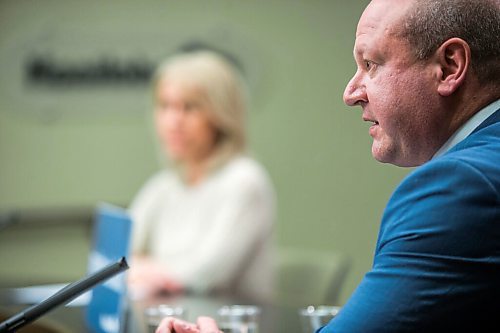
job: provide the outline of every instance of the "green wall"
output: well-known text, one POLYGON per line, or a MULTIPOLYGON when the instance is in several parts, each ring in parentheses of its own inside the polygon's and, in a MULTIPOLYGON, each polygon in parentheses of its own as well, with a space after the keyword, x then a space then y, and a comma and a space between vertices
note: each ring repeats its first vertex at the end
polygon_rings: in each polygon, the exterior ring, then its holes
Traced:
MULTIPOLYGON (((136 43, 138 51, 146 49, 155 54, 172 50, 186 39, 193 38, 212 41, 237 54, 248 67, 252 101, 249 119, 250 149, 267 168, 274 182, 278 197, 277 241, 278 245, 339 251, 347 254, 354 261, 341 297, 344 302, 370 267, 381 214, 391 191, 408 171, 373 161, 370 153, 371 139, 368 134, 368 125, 362 122, 360 110, 343 106, 342 91, 355 69, 352 53, 356 23, 367 1, 316 0, 312 1, 105 1, 0 1, 0 70, 13 76, 20 74, 13 69, 17 59, 14 55, 30 48, 30 36, 36 39, 35 46, 43 49, 45 37, 49 46, 54 42, 53 35, 71 39, 71 33, 84 37, 87 44, 120 50, 125 45, 136 43)), ((0 212, 16 209, 71 207, 90 207, 100 200, 126 205, 149 175, 160 167, 151 128, 149 92, 147 88, 113 91, 61 92, 61 97, 53 92, 31 92, 21 84, 16 94, 4 74, 0 88, 0 212), (26 101, 23 95, 33 94, 26 101)), ((92 49, 82 48, 81 54, 92 54, 92 49)))

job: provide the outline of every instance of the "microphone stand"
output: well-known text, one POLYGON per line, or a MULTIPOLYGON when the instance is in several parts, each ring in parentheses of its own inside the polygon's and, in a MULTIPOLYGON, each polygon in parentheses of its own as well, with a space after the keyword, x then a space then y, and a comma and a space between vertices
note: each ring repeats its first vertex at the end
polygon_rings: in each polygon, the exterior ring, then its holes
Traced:
POLYGON ((38 318, 49 311, 60 305, 65 304, 102 282, 128 269, 129 267, 124 256, 118 262, 113 263, 94 273, 76 282, 70 284, 63 288, 53 295, 41 302, 32 306, 0 323, 0 333, 11 333, 15 332, 22 327, 38 318))

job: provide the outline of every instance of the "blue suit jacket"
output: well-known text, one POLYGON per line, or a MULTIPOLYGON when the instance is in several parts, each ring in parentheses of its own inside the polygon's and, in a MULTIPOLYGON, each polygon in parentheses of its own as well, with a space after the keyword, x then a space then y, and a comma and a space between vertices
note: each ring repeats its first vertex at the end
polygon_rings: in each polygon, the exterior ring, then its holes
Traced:
POLYGON ((434 159, 413 171, 396 189, 387 206, 382 220, 372 269, 367 274, 338 316, 322 329, 321 333, 364 332, 483 332, 489 326, 494 327, 492 331, 500 331, 500 110, 497 110, 470 135, 441 157, 434 159))

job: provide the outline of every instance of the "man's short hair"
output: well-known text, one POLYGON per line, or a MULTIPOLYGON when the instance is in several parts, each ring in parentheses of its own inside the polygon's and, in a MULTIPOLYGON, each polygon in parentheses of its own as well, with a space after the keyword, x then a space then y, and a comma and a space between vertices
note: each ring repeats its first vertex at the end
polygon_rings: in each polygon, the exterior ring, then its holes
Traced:
POLYGON ((457 37, 466 41, 471 49, 471 66, 481 84, 500 84, 500 0, 415 0, 413 6, 403 20, 402 25, 402 37, 408 41, 416 58, 420 60, 428 60, 441 44, 450 38, 457 37))

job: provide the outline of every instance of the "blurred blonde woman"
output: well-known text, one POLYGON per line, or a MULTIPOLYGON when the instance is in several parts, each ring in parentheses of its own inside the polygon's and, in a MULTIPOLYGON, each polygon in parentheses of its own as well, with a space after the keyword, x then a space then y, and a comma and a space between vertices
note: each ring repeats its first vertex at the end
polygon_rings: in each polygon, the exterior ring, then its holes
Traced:
POLYGON ((133 257, 129 281, 132 293, 138 296, 149 296, 161 292, 222 293, 262 301, 268 301, 272 293, 272 228, 275 211, 274 193, 269 177, 261 165, 246 154, 245 118, 246 108, 244 90, 241 79, 233 67, 220 56, 210 51, 197 51, 174 56, 159 67, 154 79, 155 118, 156 132, 170 166, 153 176, 141 189, 132 203, 130 211, 134 220, 133 257))

